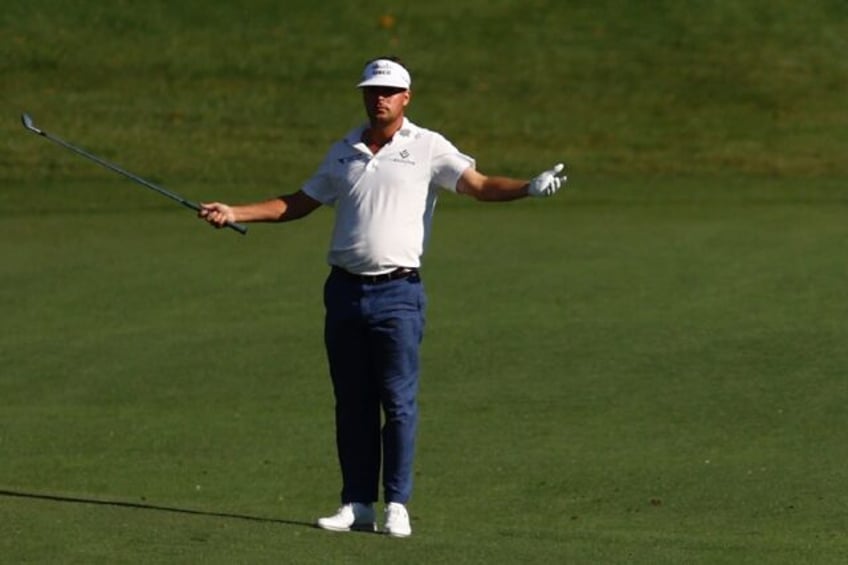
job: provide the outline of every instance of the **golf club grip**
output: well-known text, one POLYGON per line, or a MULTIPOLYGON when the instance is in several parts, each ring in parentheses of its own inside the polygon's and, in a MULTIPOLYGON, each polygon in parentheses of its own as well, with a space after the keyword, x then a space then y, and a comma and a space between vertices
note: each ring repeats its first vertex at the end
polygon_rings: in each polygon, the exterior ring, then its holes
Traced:
MULTIPOLYGON (((236 231, 243 235, 246 235, 248 228, 244 225, 239 223, 227 221, 223 227, 227 227, 236 231)), ((202 211, 202 207, 197 203, 177 196, 179 202, 184 206, 198 212, 202 211)))
POLYGON ((243 235, 247 235, 247 227, 242 224, 233 222, 226 222, 226 227, 230 228, 238 232, 243 235))

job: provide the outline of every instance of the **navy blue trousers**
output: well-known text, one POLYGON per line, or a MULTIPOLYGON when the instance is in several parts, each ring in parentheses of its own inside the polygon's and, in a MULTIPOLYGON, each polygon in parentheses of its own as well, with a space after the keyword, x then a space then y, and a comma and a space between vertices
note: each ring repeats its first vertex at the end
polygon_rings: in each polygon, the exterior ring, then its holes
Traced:
POLYGON ((407 278, 377 283, 366 283, 333 269, 325 284, 325 342, 335 398, 336 438, 343 485, 341 493, 341 503, 378 501, 381 467, 384 502, 406 503, 412 495, 413 465, 418 415, 417 398, 419 375, 419 350, 424 330, 426 299, 423 286, 417 273, 407 278))

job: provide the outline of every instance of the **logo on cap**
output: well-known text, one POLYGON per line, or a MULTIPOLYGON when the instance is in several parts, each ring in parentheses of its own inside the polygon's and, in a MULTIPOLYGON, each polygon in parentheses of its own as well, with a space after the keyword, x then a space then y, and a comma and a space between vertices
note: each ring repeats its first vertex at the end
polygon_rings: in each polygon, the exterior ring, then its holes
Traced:
POLYGON ((356 87, 380 86, 407 89, 411 87, 411 78, 409 73, 403 66, 396 62, 386 59, 380 59, 367 65, 363 73, 361 82, 356 87))

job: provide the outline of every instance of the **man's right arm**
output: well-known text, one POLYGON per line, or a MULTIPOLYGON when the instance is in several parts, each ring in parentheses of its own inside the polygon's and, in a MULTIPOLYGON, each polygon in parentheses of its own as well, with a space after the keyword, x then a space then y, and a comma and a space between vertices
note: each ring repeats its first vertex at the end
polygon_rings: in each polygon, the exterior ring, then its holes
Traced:
POLYGON ((224 226, 227 222, 284 222, 299 219, 306 216, 319 207, 321 203, 300 190, 294 193, 256 203, 233 206, 218 202, 208 203, 202 203, 198 216, 214 226, 219 228, 224 226))

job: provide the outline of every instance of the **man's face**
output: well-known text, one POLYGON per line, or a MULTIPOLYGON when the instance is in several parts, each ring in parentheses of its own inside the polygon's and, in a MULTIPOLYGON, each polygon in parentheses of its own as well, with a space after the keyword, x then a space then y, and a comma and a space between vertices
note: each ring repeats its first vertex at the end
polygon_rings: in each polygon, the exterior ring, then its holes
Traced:
POLYGON ((367 115, 372 123, 383 124, 391 123, 402 117, 404 113, 404 109, 410 101, 410 91, 405 89, 389 87, 372 86, 362 88, 363 94, 363 99, 367 115))

